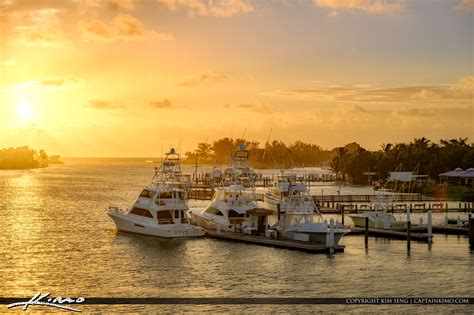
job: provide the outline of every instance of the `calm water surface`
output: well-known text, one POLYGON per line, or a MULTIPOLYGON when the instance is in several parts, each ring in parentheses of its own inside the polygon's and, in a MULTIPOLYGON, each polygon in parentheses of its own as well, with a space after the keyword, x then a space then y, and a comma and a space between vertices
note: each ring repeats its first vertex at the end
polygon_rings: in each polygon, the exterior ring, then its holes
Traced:
MULTIPOLYGON (((37 292, 51 292, 53 296, 152 297, 425 297, 474 297, 474 256, 465 237, 436 235, 431 251, 426 244, 413 243, 411 253, 407 256, 406 243, 402 241, 369 238, 369 250, 365 250, 363 237, 357 236, 344 237, 342 243, 347 246, 345 253, 329 256, 207 239, 169 240, 116 232, 114 224, 104 212, 110 203, 127 207, 133 202, 143 185, 149 182, 154 167, 144 163, 115 163, 101 164, 97 162, 72 161, 65 165, 53 166, 44 170, 18 171, 0 171, 0 288, 2 296, 32 296, 37 292)), ((427 313, 452 311, 468 313, 474 311, 471 306, 300 306, 84 306, 79 307, 85 311, 122 312, 225 311, 262 312, 314 311, 414 311, 427 313)), ((443 222, 444 215, 435 213, 434 222, 443 222)), ((0 312, 8 311, 4 305, 0 312)))

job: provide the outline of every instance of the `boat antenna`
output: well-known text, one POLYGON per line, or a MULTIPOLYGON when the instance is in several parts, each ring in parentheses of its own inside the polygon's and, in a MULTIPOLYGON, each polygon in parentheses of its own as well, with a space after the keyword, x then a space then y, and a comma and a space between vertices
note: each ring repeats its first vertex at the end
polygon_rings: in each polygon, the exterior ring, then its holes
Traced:
POLYGON ((247 128, 245 128, 243 133, 240 139, 244 140, 245 135, 247 130, 247 128))

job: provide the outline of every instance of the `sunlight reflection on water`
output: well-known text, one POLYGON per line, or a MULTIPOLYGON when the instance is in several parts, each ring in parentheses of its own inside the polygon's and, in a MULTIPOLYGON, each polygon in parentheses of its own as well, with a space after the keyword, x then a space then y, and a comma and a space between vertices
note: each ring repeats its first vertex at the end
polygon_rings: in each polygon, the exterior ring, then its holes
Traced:
MULTIPOLYGON (((32 296, 37 292, 52 291, 52 295, 79 296, 141 297, 150 296, 177 297, 316 297, 425 296, 474 296, 474 257, 468 246, 467 237, 436 235, 432 249, 425 244, 413 242, 411 254, 407 256, 406 243, 402 241, 370 238, 369 249, 365 250, 362 236, 343 237, 342 243, 347 246, 345 253, 332 256, 321 255, 207 239, 169 240, 117 232, 113 223, 104 213, 108 204, 130 205, 143 185, 149 182, 153 167, 143 163, 103 165, 91 163, 53 166, 45 170, 0 172, 0 239, 0 289, 3 296, 32 296)), ((317 309, 313 306, 265 306, 261 307, 215 306, 131 306, 124 309, 116 306, 83 306, 83 310, 98 311, 202 311, 236 310, 243 311, 281 311, 298 309, 302 312, 317 309)), ((390 307, 381 306, 367 309, 373 311, 388 311, 390 307)), ((435 311, 452 310, 452 306, 436 306, 435 311)), ((444 214, 434 214, 435 221, 443 221, 444 214)), ((335 306, 333 310, 343 310, 342 306, 335 306)), ((350 310, 368 310, 356 307, 350 310)), ((429 306, 422 311, 434 309, 429 306)), ((459 306, 453 309, 465 310, 459 306)))

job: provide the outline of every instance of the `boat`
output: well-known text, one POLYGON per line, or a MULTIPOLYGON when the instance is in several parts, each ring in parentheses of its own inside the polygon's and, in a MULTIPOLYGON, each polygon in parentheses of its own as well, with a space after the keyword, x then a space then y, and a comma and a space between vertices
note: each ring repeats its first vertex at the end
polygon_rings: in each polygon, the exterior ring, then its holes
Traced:
POLYGON ((378 189, 375 196, 373 201, 369 205, 369 211, 366 211, 360 214, 349 214, 348 217, 350 217, 356 227, 364 228, 366 218, 368 218, 369 228, 384 229, 389 229, 398 225, 398 223, 394 215, 388 211, 394 208, 395 204, 393 203, 392 192, 387 189, 378 189))
MULTIPOLYGON (((278 207, 280 207, 280 212, 283 213, 287 211, 289 200, 291 196, 305 196, 307 188, 304 182, 293 173, 286 173, 282 170, 277 176, 269 190, 263 195, 264 208, 271 210, 276 213, 278 212, 278 207)), ((300 198, 300 200, 305 205, 300 205, 309 211, 316 212, 317 208, 315 203, 309 198, 300 198)))
POLYGON ((182 175, 180 165, 180 156, 172 148, 159 167, 155 168, 155 173, 152 179, 151 184, 143 189, 131 208, 123 210, 116 206, 110 206, 107 213, 113 220, 118 230, 123 231, 147 235, 169 238, 191 237, 204 236, 204 230, 189 223, 186 212, 189 208, 187 202, 187 193, 190 182, 188 177, 182 175))
POLYGON ((255 173, 253 169, 248 166, 249 151, 241 144, 238 148, 232 152, 231 164, 224 170, 221 181, 216 189, 210 204, 204 208, 194 208, 189 210, 188 213, 192 223, 197 225, 206 229, 221 231, 236 231, 241 229, 243 223, 249 216, 249 211, 258 209, 258 205, 254 187, 255 173))
POLYGON ((289 195, 286 199, 286 211, 282 216, 271 228, 271 230, 277 230, 283 239, 308 242, 320 244, 327 244, 329 235, 332 227, 334 234, 334 241, 333 245, 337 246, 342 236, 349 232, 341 223, 337 222, 331 227, 323 217, 319 209, 310 195, 308 190, 304 184, 301 186, 290 186, 288 190, 289 195))

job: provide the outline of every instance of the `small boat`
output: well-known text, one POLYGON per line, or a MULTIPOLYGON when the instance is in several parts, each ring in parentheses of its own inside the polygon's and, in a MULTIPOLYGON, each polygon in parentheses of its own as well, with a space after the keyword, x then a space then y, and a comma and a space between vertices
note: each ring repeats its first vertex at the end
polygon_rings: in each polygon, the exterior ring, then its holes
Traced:
POLYGON ((183 176, 180 167, 180 158, 174 149, 171 149, 161 164, 159 168, 155 168, 155 173, 150 186, 144 188, 131 208, 127 210, 123 210, 115 206, 109 206, 108 214, 113 220, 118 230, 167 238, 192 237, 204 235, 204 230, 189 223, 186 212, 189 209, 187 203, 187 195, 189 184, 189 177, 183 176))
MULTIPOLYGON (((303 190, 301 186, 297 186, 297 191, 295 194, 293 188, 289 187, 289 195, 286 201, 286 211, 281 218, 270 228, 279 231, 283 238, 291 240, 308 242, 320 244, 327 244, 327 238, 331 228, 328 223, 323 217, 314 201, 311 197, 305 185, 303 183, 303 190)), ((338 221, 333 226, 334 232, 334 245, 337 245, 344 234, 350 231, 346 229, 338 221)))
POLYGON ((207 229, 222 231, 235 231, 242 228, 242 224, 248 217, 248 212, 257 209, 258 205, 254 185, 255 173, 252 168, 247 165, 248 161, 249 153, 242 144, 238 149, 233 151, 231 165, 224 170, 221 182, 215 190, 214 196, 208 206, 204 208, 194 208, 189 210, 188 213, 192 223, 207 229))
MULTIPOLYGON (((302 180, 298 178, 296 174, 286 173, 282 170, 277 176, 271 188, 263 195, 264 207, 277 213, 278 209, 278 205, 280 205, 280 212, 283 213, 287 211, 289 200, 291 196, 304 196, 307 189, 306 186, 302 180)), ((311 198, 301 198, 300 202, 305 203, 301 205, 306 210, 315 212, 317 207, 311 198)))
POLYGON ((388 212, 389 210, 394 208, 394 204, 392 201, 392 196, 389 190, 385 189, 379 189, 377 193, 373 202, 369 206, 371 210, 364 212, 360 214, 351 214, 347 215, 353 220, 355 227, 365 227, 365 219, 368 218, 369 228, 384 229, 389 229, 397 225, 397 221, 394 215, 388 212))

